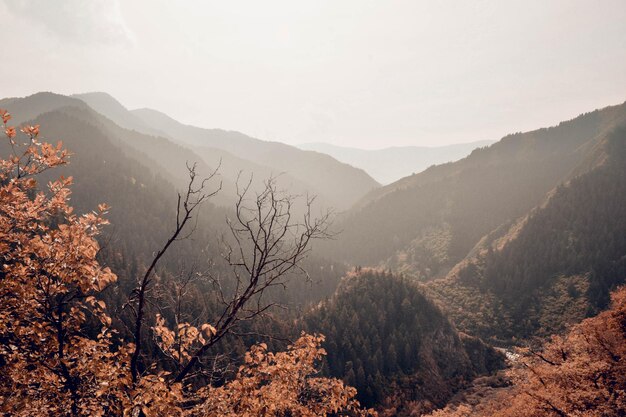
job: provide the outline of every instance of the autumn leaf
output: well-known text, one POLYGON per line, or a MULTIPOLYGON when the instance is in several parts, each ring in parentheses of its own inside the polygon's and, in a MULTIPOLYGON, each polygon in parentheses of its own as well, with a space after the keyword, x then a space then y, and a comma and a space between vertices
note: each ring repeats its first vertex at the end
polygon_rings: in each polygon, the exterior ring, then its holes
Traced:
POLYGON ((211 337, 215 335, 217 332, 216 328, 211 325, 207 323, 206 323, 201 326, 201 330, 205 333, 207 337, 211 337))
POLYGON ((15 137, 16 135, 16 131, 15 127, 9 127, 11 126, 5 128, 5 135, 9 138, 11 139, 15 137))

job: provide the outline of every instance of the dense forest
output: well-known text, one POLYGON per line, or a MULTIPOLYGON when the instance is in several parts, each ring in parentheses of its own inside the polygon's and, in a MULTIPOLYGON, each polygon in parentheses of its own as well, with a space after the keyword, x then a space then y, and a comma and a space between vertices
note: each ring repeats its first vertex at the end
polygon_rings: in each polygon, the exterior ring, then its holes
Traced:
POLYGON ((479 148, 460 161, 442 164, 382 187, 362 171, 325 156, 231 132, 187 126, 152 110, 129 111, 107 94, 65 96, 41 92, 30 97, 1 100, 3 127, 0 220, 3 269, 0 273, 0 410, 7 415, 257 416, 379 415, 383 416, 454 415, 524 415, 518 397, 530 401, 534 415, 566 415, 600 407, 598 397, 618 413, 623 409, 623 289, 626 272, 626 104, 597 110, 551 128, 510 135, 488 147, 479 148), (567 396, 556 375, 563 371, 578 384, 579 400, 567 396), (582 374, 584 361, 597 365, 591 373, 582 374))
POLYGON ((328 355, 325 360, 329 376, 342 377, 346 383, 358 389, 357 397, 363 405, 383 404, 388 415, 409 415, 406 409, 410 402, 412 411, 419 407, 423 411, 443 406, 452 395, 478 375, 488 374, 504 366, 503 356, 475 338, 457 332, 440 310, 408 279, 381 272, 362 270, 353 272, 344 278, 336 293, 331 299, 317 307, 305 318, 307 331, 325 333, 328 355))
POLYGON ((495 251, 491 245, 444 281, 431 283, 431 287, 444 298, 457 324, 466 331, 483 337, 509 341, 513 338, 527 338, 534 335, 545 337, 563 331, 569 326, 605 308, 608 304, 610 291, 623 282, 626 275, 626 220, 625 216, 626 198, 626 129, 622 127, 610 132, 601 144, 606 156, 600 166, 557 187, 544 205, 531 213, 524 221, 521 230, 513 229, 514 236, 495 251), (484 305, 476 306, 476 297, 486 300, 484 305))

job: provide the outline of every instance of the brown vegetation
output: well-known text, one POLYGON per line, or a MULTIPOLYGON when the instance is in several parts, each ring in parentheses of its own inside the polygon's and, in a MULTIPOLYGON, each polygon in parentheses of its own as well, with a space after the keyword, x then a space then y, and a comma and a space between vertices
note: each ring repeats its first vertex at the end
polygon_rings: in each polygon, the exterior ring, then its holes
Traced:
POLYGON ((565 416, 623 416, 626 412, 626 286, 613 292, 611 309, 578 324, 565 336, 555 336, 540 350, 524 349, 510 373, 514 386, 498 393, 477 404, 462 404, 432 413, 431 417, 499 416, 504 417, 565 416))
MULTIPOLYGON (((179 323, 176 330, 169 330, 161 319, 154 329, 161 350, 185 365, 177 372, 168 372, 141 355, 141 344, 121 341, 112 327, 105 303, 96 297, 117 279, 114 272, 100 265, 96 258, 100 248, 95 238, 104 224, 107 205, 100 205, 97 211, 78 216, 69 205, 71 178, 62 178, 49 184, 46 191, 38 189, 37 174, 67 163, 69 155, 60 144, 54 146, 38 141, 39 126, 24 126, 20 138, 14 127, 7 125, 12 116, 5 110, 0 110, 6 137, 13 149, 10 158, 0 160, 0 393, 0 413, 13 416, 49 415, 54 416, 212 416, 216 415, 267 416, 322 416, 339 412, 354 415, 367 415, 354 399, 356 391, 335 379, 317 378, 315 364, 325 352, 320 348, 321 336, 304 335, 289 347, 286 353, 270 354, 262 344, 252 348, 234 380, 220 387, 205 386, 199 388, 184 381, 201 354, 240 320, 265 308, 260 298, 265 288, 281 282, 281 272, 297 267, 310 239, 323 232, 323 224, 306 218, 302 231, 292 224, 282 209, 289 208, 271 195, 257 200, 257 216, 239 218, 254 246, 252 263, 233 261, 233 267, 249 271, 236 276, 243 288, 226 301, 223 319, 214 325, 207 323, 197 328, 188 323, 179 323), (296 237, 293 246, 284 236, 296 237)), ((178 238, 194 207, 205 199, 205 194, 193 187, 193 169, 189 191, 180 201, 176 230, 162 251, 178 238)), ((136 315, 135 342, 141 341, 142 305, 149 293, 152 268, 148 268, 131 302, 136 315)), ((240 229, 233 225, 236 238, 240 229)))

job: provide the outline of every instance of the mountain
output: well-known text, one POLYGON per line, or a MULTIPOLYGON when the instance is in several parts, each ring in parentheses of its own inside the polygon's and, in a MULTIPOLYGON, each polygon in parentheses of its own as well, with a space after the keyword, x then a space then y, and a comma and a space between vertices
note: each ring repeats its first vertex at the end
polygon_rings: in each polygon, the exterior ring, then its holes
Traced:
POLYGON ((504 236, 486 236, 471 256, 462 262, 444 279, 432 282, 430 286, 450 312, 460 327, 474 334, 499 342, 509 343, 516 339, 534 336, 546 337, 555 333, 562 333, 570 326, 608 306, 610 291, 626 281, 626 124, 609 132, 596 146, 591 159, 596 162, 596 166, 558 186, 546 201, 510 228, 504 236), (476 299, 484 300, 477 305, 476 299))
MULTIPOLYGON (((0 100, 0 108, 9 108, 13 117, 11 124, 40 124, 40 139, 53 143, 60 139, 71 153, 70 164, 42 173, 37 179, 42 185, 61 176, 73 178, 71 201, 77 215, 89 213, 101 203, 111 206, 106 218, 111 222, 98 237, 101 248, 98 255, 99 261, 117 274, 119 280, 102 294, 102 299, 113 313, 115 328, 123 338, 128 337, 130 314, 124 306, 157 250, 162 247, 176 223, 177 192, 184 186, 184 159, 194 157, 193 152, 164 138, 150 136, 122 128, 98 113, 79 100, 49 93, 41 93, 29 97, 0 100), (175 176, 180 161, 182 170, 180 178, 175 176)), ((213 282, 206 277, 207 271, 214 277, 220 277, 221 286, 227 290, 233 285, 232 269, 223 261, 219 236, 227 236, 226 218, 234 218, 233 209, 213 203, 214 199, 202 206, 193 225, 193 237, 175 242, 158 264, 154 278, 158 299, 173 297, 172 288, 183 276, 194 275, 186 295, 185 312, 191 316, 211 315, 220 305, 213 282)), ((341 265, 316 257, 313 253, 301 265, 308 273, 308 280, 297 274, 286 277, 286 288, 275 288, 267 293, 266 300, 295 308, 318 302, 333 293, 339 279, 345 271, 341 265)), ((278 311, 275 317, 242 325, 242 331, 273 334, 286 312, 278 311)), ((259 339, 252 337, 240 338, 232 337, 216 347, 216 353, 242 353, 259 339)), ((0 155, 10 155, 11 149, 7 141, 0 141, 0 155)), ((159 311, 172 320, 172 310, 166 305, 159 305, 159 311)), ((207 184, 209 192, 219 186, 216 180, 207 184)), ((147 346, 151 346, 151 335, 145 334, 147 346)), ((212 170, 201 161, 197 168, 212 170)), ((25 141, 23 135, 18 133, 18 141, 25 141)), ((147 355, 157 354, 148 350, 147 355)))
POLYGON ((476 376, 491 373, 504 365, 503 357, 477 339, 458 333, 441 311, 422 292, 415 283, 405 278, 375 271, 361 270, 346 276, 334 296, 311 311, 305 318, 307 331, 326 334, 326 349, 328 353, 325 371, 330 375, 343 378, 346 383, 357 388, 359 400, 368 406, 377 405, 385 410, 384 415, 409 416, 404 407, 409 404, 424 411, 434 406, 442 406, 455 392, 464 387, 476 376))
POLYGON ((187 164, 197 163, 201 167, 212 167, 199 170, 200 175, 208 176, 216 169, 221 182, 222 190, 215 199, 216 203, 225 206, 232 207, 235 201, 237 192, 236 184, 241 174, 240 185, 244 185, 250 177, 254 176, 250 191, 260 191, 264 186, 264 182, 271 177, 276 177, 277 185, 280 189, 289 190, 291 194, 303 195, 307 194, 318 195, 318 207, 328 207, 332 204, 327 201, 322 192, 284 173, 280 173, 273 169, 236 156, 221 149, 206 147, 199 147, 195 148, 175 140, 169 135, 151 127, 136 115, 127 109, 118 101, 106 93, 85 93, 72 96, 87 104, 91 108, 98 113, 105 116, 123 137, 134 136, 127 143, 136 145, 146 153, 157 153, 163 169, 176 177, 182 174, 185 182, 187 178, 187 164), (136 140, 140 136, 144 140, 136 140), (174 174, 173 170, 181 171, 174 174))
MULTIPOLYGON (((61 140, 66 148, 72 152, 69 165, 44 173, 41 182, 45 183, 46 178, 56 178, 61 175, 74 177, 72 204, 78 213, 87 213, 103 202, 111 206, 109 217, 112 225, 107 231, 110 242, 129 264, 136 260, 147 260, 166 236, 170 227, 154 227, 155 223, 170 225, 166 219, 174 220, 177 190, 186 184, 184 159, 194 157, 183 148, 170 142, 121 128, 91 109, 80 100, 50 93, 39 93, 25 98, 0 100, 0 107, 10 109, 15 124, 29 123, 41 125, 41 138, 52 143, 61 140), (171 160, 184 163, 179 167, 171 160)), ((225 216, 224 210, 209 204, 205 207, 206 217, 200 225, 207 226, 210 217, 225 216)), ((8 151, 7 144, 2 143, 1 149, 4 155, 8 151)), ((199 164, 199 169, 210 171, 210 167, 199 164)), ((200 253, 201 249, 186 248, 194 253, 200 253)), ((204 238, 208 238, 209 232, 207 228, 204 238)))
POLYGON ((154 128, 147 124, 137 116, 130 112, 117 100, 109 94, 100 92, 92 92, 90 93, 74 94, 70 97, 76 98, 86 103, 94 110, 100 114, 104 115, 119 126, 126 129, 133 130, 155 136, 168 137, 165 133, 154 128))
MULTIPOLYGON (((138 131, 120 127, 115 121, 98 113, 80 99, 52 93, 39 93, 23 98, 0 99, 0 106, 11 109, 14 123, 19 124, 49 112, 60 111, 73 114, 78 119, 93 125, 96 130, 105 131, 108 139, 114 146, 118 146, 125 155, 137 160, 147 167, 153 174, 161 176, 177 188, 184 188, 188 180, 187 164, 196 164, 198 175, 205 177, 211 174, 215 169, 216 165, 212 166, 207 165, 202 157, 190 150, 164 137, 141 133, 138 131)), ((227 190, 216 198, 216 202, 225 205, 230 203, 234 197, 234 193, 227 197, 227 190)), ((59 132, 59 138, 64 138, 63 133, 59 132)), ((113 100, 108 100, 107 103, 118 103, 113 100)), ((85 149, 86 153, 91 153, 90 149, 85 149)), ((221 180, 228 184, 228 179, 221 180)))
MULTIPOLYGON (((196 162, 199 175, 206 175, 215 169, 204 162, 203 158, 187 148, 162 137, 151 136, 123 128, 96 112, 81 100, 52 93, 40 93, 27 97, 0 100, 0 108, 10 109, 15 126, 25 123, 41 124, 41 138, 54 143, 59 139, 73 153, 67 166, 50 171, 42 176, 41 183, 61 175, 74 177, 72 204, 78 213, 90 212, 100 203, 107 203, 111 208, 108 216, 111 224, 100 238, 103 245, 103 261, 111 265, 119 276, 123 291, 132 289, 136 275, 164 241, 175 222, 175 208, 177 192, 187 185, 188 179, 186 164, 196 162)), ((233 217, 231 202, 233 197, 224 198, 222 189, 200 212, 193 239, 179 242, 162 263, 162 274, 175 275, 192 264, 201 269, 210 266, 219 274, 221 256, 217 238, 226 232, 226 217, 233 217)), ((287 295, 286 304, 296 300, 304 304, 334 291, 334 283, 342 275, 342 268, 338 265, 332 268, 331 263, 312 257, 306 263, 313 281, 322 283, 313 289, 308 285, 294 286, 287 295)), ((10 151, 7 142, 1 142, 0 149, 5 156, 10 151)), ((207 185, 212 190, 219 186, 219 180, 215 179, 207 185)), ((126 298, 118 294, 115 305, 126 298)), ((201 307, 205 301, 196 303, 201 307)))
POLYGON ((275 174, 284 173, 308 185, 315 190, 336 209, 341 210, 347 209, 370 190, 380 187, 378 183, 362 170, 340 162, 329 156, 315 152, 301 150, 295 147, 278 142, 262 141, 239 132, 216 129, 206 129, 183 124, 158 111, 147 109, 139 109, 132 112, 147 124, 167 134, 194 149, 201 149, 205 147, 222 150, 243 159, 268 168, 275 174))
POLYGON ((120 126, 146 134, 164 137, 171 141, 192 151, 206 163, 215 167, 219 166, 219 172, 224 182, 222 197, 218 202, 233 205, 237 180, 243 186, 252 175, 252 192, 261 190, 264 182, 271 177, 276 179, 278 187, 296 195, 317 195, 315 208, 345 210, 359 198, 379 185, 362 171, 328 157, 309 152, 304 152, 283 143, 262 141, 237 132, 229 132, 218 129, 205 129, 184 125, 162 113, 148 109, 130 111, 115 99, 106 93, 87 93, 72 96, 83 101, 96 111, 110 119, 120 126))
POLYGON ((620 127, 626 125, 626 103, 587 113, 554 127, 510 135, 487 148, 478 149, 462 160, 433 167, 371 192, 343 217, 338 226, 344 232, 324 249, 350 263, 360 265, 378 265, 408 274, 418 280, 436 280, 431 284, 461 329, 480 336, 510 343, 513 339, 558 331, 569 323, 592 313, 606 304, 609 290, 625 278, 621 275, 626 248, 623 242, 625 210, 622 174, 626 167, 621 157, 626 141, 620 127), (562 297, 564 290, 571 298, 562 297))
POLYGON ((483 236, 506 227, 543 202, 547 194, 558 185, 589 168, 598 143, 611 129, 626 121, 626 103, 585 114, 554 127, 510 135, 487 148, 477 149, 460 161, 439 165, 372 191, 357 203, 340 221, 337 228, 343 231, 339 239, 328 248, 351 264, 372 265, 382 264, 412 273, 423 279, 445 276, 452 267, 467 256, 483 236))
POLYGON ((382 184, 388 184, 406 176, 423 171, 430 166, 458 160, 466 156, 477 148, 491 145, 493 141, 482 140, 473 142, 434 147, 409 146, 401 147, 392 147, 375 150, 369 150, 338 146, 326 143, 308 143, 297 146, 301 149, 314 151, 330 155, 336 159, 364 170, 382 184))

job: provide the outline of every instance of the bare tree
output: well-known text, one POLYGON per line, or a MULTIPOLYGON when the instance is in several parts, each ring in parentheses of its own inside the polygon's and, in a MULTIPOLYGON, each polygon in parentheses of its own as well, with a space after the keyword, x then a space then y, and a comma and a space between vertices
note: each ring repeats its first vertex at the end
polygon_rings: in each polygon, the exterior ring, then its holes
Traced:
POLYGON ((312 205, 315 199, 306 197, 304 213, 299 220, 294 218, 293 209, 295 197, 278 191, 275 180, 271 178, 265 182, 263 190, 251 196, 252 177, 243 188, 237 180, 237 196, 234 218, 227 220, 230 231, 230 239, 223 239, 224 251, 223 256, 231 269, 234 285, 229 289, 225 289, 219 279, 215 280, 218 295, 223 307, 208 340, 193 352, 190 359, 174 377, 173 382, 181 382, 186 379, 205 353, 235 328, 242 320, 249 320, 262 314, 275 304, 265 300, 264 296, 270 288, 285 285, 285 280, 290 273, 298 271, 306 274, 299 264, 310 253, 312 240, 330 237, 330 212, 323 213, 319 218, 312 218, 312 205))
MULTIPOLYGON (((222 306, 210 333, 204 343, 192 351, 187 362, 181 362, 182 355, 178 355, 175 361, 177 370, 173 375, 172 383, 181 382, 191 376, 207 374, 202 369, 190 374, 206 353, 225 336, 232 333, 240 322, 252 319, 266 312, 276 304, 263 297, 271 287, 285 286, 285 279, 295 271, 308 276, 299 264, 310 253, 312 240, 330 237, 330 212, 323 213, 317 218, 312 217, 312 207, 315 198, 305 197, 303 214, 297 218, 293 212, 296 197, 277 190, 275 178, 271 178, 265 182, 261 192, 255 193, 251 191, 252 177, 244 186, 240 187, 238 178, 234 217, 226 219, 230 236, 222 239, 223 257, 230 268, 228 282, 223 284, 219 278, 213 279, 218 299, 222 306)), ((183 231, 200 205, 219 191, 205 192, 205 184, 214 176, 216 172, 196 186, 195 165, 189 168, 190 180, 185 195, 178 195, 176 227, 166 242, 156 254, 131 296, 127 305, 132 311, 134 319, 133 337, 135 344, 130 366, 133 381, 137 381, 139 376, 139 362, 143 347, 142 331, 144 326, 146 304, 152 287, 154 271, 157 264, 175 241, 188 238, 196 227, 183 231)), ((193 273, 193 267, 175 288, 176 292, 172 297, 175 319, 180 321, 182 300, 189 287, 193 273)), ((218 358, 211 362, 214 368, 218 358)))
POLYGON ((137 287, 133 290, 126 306, 130 308, 134 316, 134 322, 133 337, 135 345, 131 358, 130 368, 133 382, 137 382, 139 371, 139 360, 143 346, 142 331, 148 294, 151 288, 153 273, 159 261, 175 241, 188 238, 195 229, 195 225, 183 235, 183 231, 190 221, 199 207, 210 198, 218 193, 221 189, 222 184, 216 189, 210 192, 205 191, 207 183, 216 176, 219 166, 207 177, 197 182, 196 164, 191 166, 187 165, 189 173, 189 182, 184 195, 178 194, 176 220, 175 229, 160 250, 157 252, 142 278, 138 282, 137 287))

